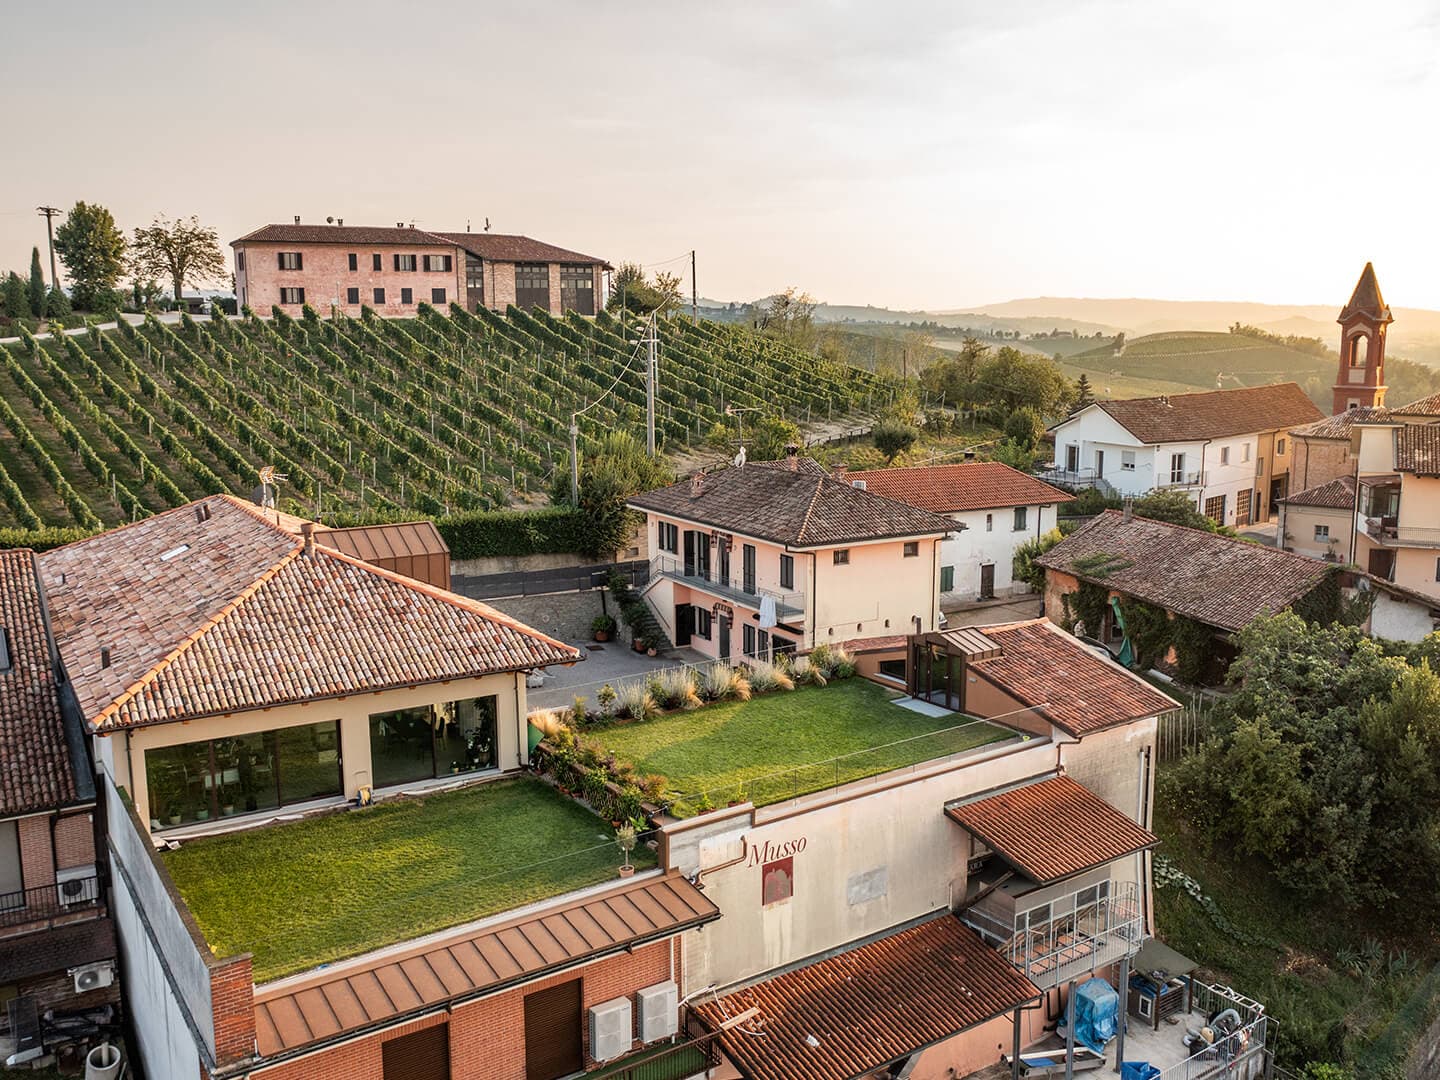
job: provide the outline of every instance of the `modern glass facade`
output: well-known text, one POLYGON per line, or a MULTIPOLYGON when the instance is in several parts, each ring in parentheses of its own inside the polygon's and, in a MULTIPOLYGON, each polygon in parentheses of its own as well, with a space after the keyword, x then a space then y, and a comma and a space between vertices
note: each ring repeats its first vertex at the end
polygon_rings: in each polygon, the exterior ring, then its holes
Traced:
POLYGON ((398 785, 441 776, 495 768, 498 763, 496 736, 497 703, 494 695, 374 714, 369 719, 372 783, 376 788, 398 785))

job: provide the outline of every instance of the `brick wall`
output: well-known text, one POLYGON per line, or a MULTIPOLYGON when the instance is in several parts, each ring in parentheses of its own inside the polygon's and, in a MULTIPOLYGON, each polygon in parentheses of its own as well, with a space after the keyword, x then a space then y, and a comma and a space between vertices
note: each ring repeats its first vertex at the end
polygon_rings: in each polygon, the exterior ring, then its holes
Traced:
MULTIPOLYGON (((335 301, 347 315, 358 316, 363 304, 386 316, 414 315, 420 302, 432 303, 432 288, 446 289, 446 306, 454 299, 464 303, 464 252, 453 245, 422 244, 396 245, 246 243, 235 251, 244 253, 245 269, 237 272, 237 287, 244 288, 241 301, 262 316, 280 302, 280 288, 304 287, 306 303, 324 314, 335 301), (277 255, 282 252, 301 252, 303 270, 279 270, 277 255), (451 255, 452 271, 424 271, 424 256, 451 255), (415 255, 418 268, 414 271, 394 270, 395 254, 415 255), (359 288, 359 304, 348 303, 348 288, 359 288), (378 305, 374 300, 374 288, 385 288, 385 302, 378 305), (408 305, 401 302, 402 288, 412 289, 412 302, 408 305), (381 270, 372 270, 374 254, 381 255, 381 270), (357 270, 349 270, 349 254, 356 254, 357 270)), ((283 309, 297 317, 302 313, 300 305, 282 305, 283 309)), ((513 272, 510 291, 513 299, 513 272)))
POLYGON ((252 1056, 255 1051, 256 1028, 252 966, 250 954, 243 954, 211 970, 211 999, 214 1021, 215 1054, 218 1063, 224 1064, 252 1056))
POLYGON ((54 883, 56 879, 51 834, 51 817, 42 815, 22 818, 17 823, 22 874, 25 889, 31 889, 54 883))
POLYGON ((1289 492, 1293 494, 1318 486, 1343 476, 1354 476, 1354 462, 1350 455, 1348 441, 1295 437, 1290 470, 1289 492))
POLYGON ((1065 606, 1063 600, 1064 596, 1079 590, 1079 580, 1072 575, 1047 568, 1044 595, 1044 612, 1051 622, 1069 632, 1071 628, 1065 624, 1066 620, 1065 606))
POLYGON ((56 866, 61 869, 86 866, 95 862, 93 813, 86 812, 60 817, 55 830, 56 866))

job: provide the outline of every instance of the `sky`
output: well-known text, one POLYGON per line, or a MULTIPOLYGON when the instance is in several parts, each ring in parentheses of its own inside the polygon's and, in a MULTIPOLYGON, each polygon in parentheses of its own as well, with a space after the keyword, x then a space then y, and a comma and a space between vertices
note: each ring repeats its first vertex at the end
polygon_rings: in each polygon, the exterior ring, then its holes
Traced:
POLYGON ((27 269, 30 247, 46 239, 35 206, 102 202, 127 231, 159 214, 196 215, 227 242, 269 221, 393 224, 522 233, 605 258, 686 272, 694 248, 701 295, 746 301, 794 285, 827 302, 941 310, 1036 295, 1343 303, 1365 261, 1373 260, 1391 305, 1439 308, 1440 3, 1044 1, 911 3, 463 2, 317 4, 310 0, 191 6, 75 0, 62 6, 29 4, 8 13, 0 68, 15 116, 39 120, 8 135, 0 162, 0 268, 27 269))

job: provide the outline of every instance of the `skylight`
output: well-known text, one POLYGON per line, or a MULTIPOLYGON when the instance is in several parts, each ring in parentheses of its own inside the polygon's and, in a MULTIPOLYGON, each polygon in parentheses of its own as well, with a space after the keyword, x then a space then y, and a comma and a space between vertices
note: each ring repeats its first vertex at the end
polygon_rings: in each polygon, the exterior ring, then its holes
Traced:
POLYGON ((189 550, 190 544, 181 544, 162 553, 160 556, 161 561, 169 561, 189 550))
POLYGON ((0 673, 6 673, 12 669, 13 663, 9 645, 8 629, 0 625, 0 673))

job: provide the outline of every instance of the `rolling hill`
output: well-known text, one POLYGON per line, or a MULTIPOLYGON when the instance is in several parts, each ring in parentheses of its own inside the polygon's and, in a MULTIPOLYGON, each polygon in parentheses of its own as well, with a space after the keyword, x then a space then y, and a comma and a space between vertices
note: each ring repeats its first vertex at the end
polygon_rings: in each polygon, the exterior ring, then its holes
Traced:
POLYGON ((1334 360, 1247 336, 1203 331, 1154 333, 1128 342, 1117 356, 1109 343, 1066 358, 1066 363, 1077 368, 1133 378, 1182 385, 1190 389, 1260 385, 1282 381, 1294 381, 1303 385, 1312 377, 1323 379, 1327 388, 1334 374, 1334 360))

